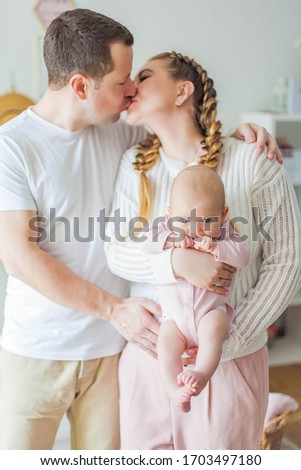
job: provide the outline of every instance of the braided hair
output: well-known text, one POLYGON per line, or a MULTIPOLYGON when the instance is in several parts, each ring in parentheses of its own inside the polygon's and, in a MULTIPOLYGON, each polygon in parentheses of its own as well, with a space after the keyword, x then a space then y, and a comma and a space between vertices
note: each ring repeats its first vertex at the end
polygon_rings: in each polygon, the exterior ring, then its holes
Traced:
MULTIPOLYGON (((199 159, 198 163, 211 168, 215 168, 218 162, 218 158, 221 152, 222 145, 220 128, 222 124, 216 120, 216 93, 213 80, 208 75, 205 69, 193 59, 173 51, 159 54, 149 60, 163 60, 167 62, 167 69, 170 75, 175 81, 188 80, 194 84, 193 103, 195 124, 204 138, 201 142, 204 153, 199 159)), ((161 145, 160 141, 156 135, 148 134, 147 138, 136 148, 136 160, 133 164, 134 170, 140 173, 140 199, 139 216, 144 217, 148 219, 151 209, 151 190, 149 181, 145 172, 155 165, 159 157, 159 149, 161 145)))

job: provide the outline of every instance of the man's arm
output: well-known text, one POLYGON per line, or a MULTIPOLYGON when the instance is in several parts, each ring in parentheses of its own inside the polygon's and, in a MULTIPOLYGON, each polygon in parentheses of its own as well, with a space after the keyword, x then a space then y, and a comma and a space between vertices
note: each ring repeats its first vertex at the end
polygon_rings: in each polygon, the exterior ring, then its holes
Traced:
POLYGON ((20 280, 51 300, 66 307, 93 315, 109 322, 129 341, 134 342, 143 349, 155 355, 156 343, 159 325, 149 312, 160 316, 160 307, 145 299, 120 299, 81 278, 53 257, 41 249, 36 241, 29 241, 29 237, 33 238, 36 234, 29 229, 29 220, 36 215, 35 211, 6 211, 0 212, 0 257, 8 274, 20 280))

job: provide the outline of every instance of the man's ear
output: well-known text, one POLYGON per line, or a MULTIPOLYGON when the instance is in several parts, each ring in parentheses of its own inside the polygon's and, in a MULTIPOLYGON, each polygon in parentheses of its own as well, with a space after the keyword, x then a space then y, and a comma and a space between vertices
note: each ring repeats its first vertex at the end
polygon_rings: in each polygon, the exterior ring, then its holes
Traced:
POLYGON ((85 75, 81 74, 76 74, 71 77, 71 78, 69 83, 73 91, 79 99, 83 100, 87 98, 88 79, 85 75))
POLYGON ((169 220, 171 217, 171 206, 168 206, 167 211, 167 215, 169 220))
POLYGON ((194 85, 191 81, 187 80, 183 81, 178 84, 176 103, 177 106, 181 106, 184 102, 186 102, 189 97, 193 94, 195 89, 194 85))

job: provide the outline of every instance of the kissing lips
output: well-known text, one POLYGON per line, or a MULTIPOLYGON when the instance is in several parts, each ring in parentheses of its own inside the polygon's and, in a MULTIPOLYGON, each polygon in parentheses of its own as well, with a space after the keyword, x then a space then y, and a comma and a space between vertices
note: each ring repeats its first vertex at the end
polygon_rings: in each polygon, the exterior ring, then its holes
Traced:
POLYGON ((129 98, 128 97, 127 102, 124 107, 125 110, 128 110, 132 103, 136 101, 136 100, 129 98))
POLYGON ((133 98, 129 104, 127 109, 129 110, 132 106, 134 104, 138 101, 134 99, 133 98))

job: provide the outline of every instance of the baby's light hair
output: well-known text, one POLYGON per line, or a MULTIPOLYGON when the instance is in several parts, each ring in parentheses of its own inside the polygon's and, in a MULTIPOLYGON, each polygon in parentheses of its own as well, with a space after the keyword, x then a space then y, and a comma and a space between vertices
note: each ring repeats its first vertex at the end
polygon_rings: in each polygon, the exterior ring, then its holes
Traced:
POLYGON ((170 202, 171 208, 179 198, 182 201, 187 199, 195 201, 199 201, 205 197, 212 196, 216 201, 220 201, 221 209, 225 206, 225 193, 223 181, 215 170, 206 166, 200 165, 193 165, 186 168, 179 173, 172 184, 170 202))

